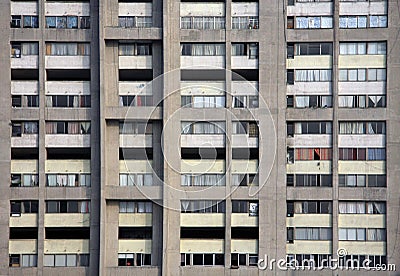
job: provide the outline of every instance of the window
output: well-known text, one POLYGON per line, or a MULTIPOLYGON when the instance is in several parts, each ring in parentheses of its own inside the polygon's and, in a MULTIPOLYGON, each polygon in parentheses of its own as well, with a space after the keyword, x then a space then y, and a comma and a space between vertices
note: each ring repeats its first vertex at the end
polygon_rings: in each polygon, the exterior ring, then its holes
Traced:
POLYGON ((233 108, 257 108, 259 107, 259 103, 258 96, 250 96, 244 95, 242 96, 233 96, 232 102, 233 108))
POLYGON ((386 239, 386 229, 373 228, 369 229, 363 228, 339 228, 339 240, 342 241, 385 241, 386 239))
POLYGON ((328 201, 298 201, 292 202, 294 201, 288 201, 287 204, 287 211, 288 211, 287 215, 289 216, 293 216, 293 214, 331 214, 332 212, 332 202, 328 201))
POLYGON ((232 56, 246 56, 250 59, 257 59, 258 57, 258 43, 232 43, 232 56))
POLYGON ((325 227, 298 227, 294 228, 294 240, 332 240, 332 228, 325 227))
POLYGON ((12 137, 21 137, 23 133, 25 135, 32 134, 37 134, 38 132, 38 122, 12 122, 12 137))
POLYGON ((382 267, 382 265, 386 265, 387 261, 386 256, 362 255, 346 255, 345 258, 339 258, 339 267, 351 267, 352 265, 355 267, 359 266, 361 267, 364 261, 369 261, 369 263, 368 267, 372 268, 377 267, 382 267))
POLYGON ((295 81, 300 82, 330 82, 331 80, 332 70, 328 69, 296 69, 295 72, 295 81))
POLYGON ((59 42, 55 43, 46 43, 46 55, 55 56, 89 56, 90 54, 90 43, 64 43, 59 42))
POLYGON ((258 216, 258 202, 253 201, 241 200, 232 200, 232 213, 245 213, 250 215, 251 216, 258 216))
POLYGON ((339 98, 339 107, 344 108, 373 108, 386 107, 386 96, 384 95, 351 95, 345 96, 339 95, 338 100, 339 98))
POLYGON ((91 179, 90 174, 46 174, 47 182, 46 181, 46 186, 51 187, 76 187, 83 186, 90 187, 91 185, 91 179))
POLYGON ((195 16, 197 17, 181 17, 181 29, 204 29, 202 30, 209 29, 207 30, 214 29, 225 29, 225 17, 201 17, 195 16))
POLYGON ((89 254, 46 254, 45 253, 43 262, 45 267, 70 267, 85 266, 89 266, 89 254))
POLYGON ((386 160, 386 152, 385 148, 367 148, 369 149, 363 148, 339 148, 339 160, 386 160))
POLYGON ((225 107, 225 96, 182 96, 182 104, 184 100, 186 104, 187 103, 184 107, 199 108, 220 108, 225 107))
POLYGON ((91 96, 87 95, 83 96, 75 95, 56 95, 52 96, 46 96, 46 107, 60 107, 67 108, 65 107, 73 108, 77 108, 81 107, 83 108, 90 107, 91 105, 91 96))
POLYGON ((296 148, 295 151, 295 159, 296 161, 315 160, 331 160, 332 158, 332 148, 296 148))
POLYGON ((153 184, 153 177, 152 173, 137 173, 133 174, 120 174, 119 183, 120 186, 152 186, 153 184))
POLYGON ((21 58, 21 56, 27 56, 34 55, 38 55, 38 47, 39 47, 37 42, 23 43, 12 42, 11 45, 11 57, 14 58, 21 58))
POLYGON ((347 202, 343 201, 339 201, 339 214, 385 214, 386 212, 386 204, 383 202, 362 202, 351 201, 347 202))
POLYGON ((370 15, 369 19, 369 27, 372 28, 386 28, 387 26, 387 15, 370 15))
POLYGON ((257 266, 258 261, 258 257, 256 254, 238 253, 231 253, 231 267, 250 266, 257 266))
POLYGON ((372 175, 367 175, 368 188, 369 187, 386 187, 386 175, 376 175, 370 174, 372 175))
POLYGON ((85 29, 89 29, 90 27, 90 17, 86 16, 46 16, 46 22, 45 24, 46 28, 68 29, 78 29, 76 28, 85 29))
POLYGON ((385 134, 385 122, 339 122, 339 134, 385 134))
POLYGON ((9 266, 12 267, 37 267, 37 255, 35 254, 10 254, 9 257, 9 266))
POLYGON ((152 213, 152 202, 146 201, 120 201, 119 206, 119 212, 122 213, 152 213))
POLYGON ((366 28, 367 26, 367 16, 340 16, 339 19, 339 28, 366 28))
POLYGON ((225 201, 207 200, 181 200, 181 213, 225 213, 225 201))
POLYGON ((297 44, 288 45, 288 52, 289 54, 289 49, 293 48, 294 54, 294 56, 309 55, 332 55, 332 43, 295 43, 297 44))
POLYGON ((181 134, 225 134, 225 122, 181 122, 181 134))
POLYGON ((38 174, 11 174, 11 187, 31 187, 38 186, 39 184, 39 179, 38 174))
POLYGON ((225 44, 196 44, 182 43, 181 46, 181 56, 225 56, 225 44))
POLYGON ((119 44, 119 56, 151 56, 152 54, 152 44, 150 43, 143 43, 125 44, 121 44, 123 43, 119 44))
POLYGON ((328 268, 332 265, 331 264, 332 255, 328 254, 289 254, 288 253, 286 262, 288 263, 285 265, 289 268, 328 268))
POLYGON ((203 254, 201 253, 192 254, 188 253, 181 253, 181 266, 205 266, 224 265, 224 254, 210 253, 203 254))
POLYGON ((119 18, 118 16, 119 23, 119 27, 126 28, 149 28, 153 27, 152 17, 150 16, 120 16, 119 18))
MULTIPOLYGON (((295 123, 294 124, 294 134, 331 134, 332 132, 332 123, 330 122, 297 122, 295 123)), ((288 123, 288 127, 289 125, 291 123, 288 123)))
POLYGON ((13 28, 21 28, 21 24, 22 16, 20 15, 12 15, 11 18, 10 27, 13 28))
POLYGON ((365 54, 372 55, 386 55, 386 42, 359 42, 347 43, 341 42, 340 45, 340 55, 367 55, 365 54))
POLYGON ((243 29, 258 29, 259 27, 259 20, 258 16, 243 16, 241 17, 236 16, 232 17, 232 29, 238 29, 242 30, 243 29))
POLYGON ((90 122, 62 122, 58 121, 60 122, 46 122, 46 134, 90 134, 91 127, 90 126, 90 122))
POLYGON ((374 69, 370 68, 368 69, 340 69, 339 72, 339 81, 343 82, 346 81, 354 82, 375 81, 386 81, 386 69, 374 69))
POLYGON ((139 253, 131 253, 127 254, 123 253, 119 253, 118 256, 118 266, 150 266, 151 264, 151 254, 139 253))
POLYGON ((321 29, 332 28, 333 26, 333 21, 332 17, 326 16, 311 16, 307 17, 301 16, 297 16, 299 17, 295 17, 295 28, 298 29, 321 29))
POLYGON ((79 201, 73 200, 69 201, 64 200, 60 201, 46 201, 46 213, 90 213, 90 201, 79 201))
POLYGON ((258 181, 258 175, 256 174, 232 174, 231 178, 232 182, 232 186, 246 186, 255 185, 255 186, 259 184, 258 181))
POLYGON ((27 213, 38 213, 38 201, 12 201, 10 202, 11 210, 11 216, 17 215, 18 217, 22 212, 22 214, 27 213))
POLYGON ((304 187, 331 187, 332 185, 332 175, 328 174, 298 174, 292 175, 294 174, 288 174, 287 177, 287 186, 304 187))
POLYGON ((202 174, 198 175, 186 174, 182 174, 181 177, 181 185, 184 186, 225 186, 225 178, 224 174, 202 174))
POLYGON ((237 122, 232 122, 232 134, 246 134, 250 137, 258 137, 258 126, 257 122, 253 122, 239 121, 237 122))
POLYGON ((120 96, 119 99, 119 106, 152 106, 153 104, 153 96, 142 96, 137 95, 133 96, 120 96))
POLYGON ((307 95, 301 96, 296 95, 295 97, 294 95, 294 107, 297 108, 331 108, 332 106, 332 96, 313 95, 305 96, 307 95))
POLYGON ((144 135, 146 134, 151 135, 152 133, 152 123, 150 122, 120 122, 119 127, 119 134, 137 134, 144 135))

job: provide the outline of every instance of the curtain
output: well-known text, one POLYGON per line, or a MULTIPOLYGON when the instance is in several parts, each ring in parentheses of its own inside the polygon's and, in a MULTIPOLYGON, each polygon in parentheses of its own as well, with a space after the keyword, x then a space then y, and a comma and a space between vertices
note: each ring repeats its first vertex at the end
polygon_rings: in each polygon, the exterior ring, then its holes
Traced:
POLYGON ((153 182, 153 178, 152 174, 144 174, 144 178, 143 183, 144 186, 152 186, 153 182))
POLYGON ((386 234, 385 229, 376 229, 376 240, 379 241, 385 241, 386 239, 386 234))
POLYGON ((365 203, 363 202, 358 202, 356 203, 357 207, 357 214, 363 214, 367 213, 365 211, 365 203))
POLYGON ((83 213, 89 213, 90 211, 90 202, 88 201, 84 201, 80 202, 81 206, 80 210, 82 214, 83 213))
POLYGON ((377 239, 377 234, 376 229, 368 229, 367 234, 368 235, 367 240, 370 241, 376 241, 377 239))
POLYGON ((186 212, 188 211, 189 205, 189 201, 185 200, 182 200, 181 203, 181 210, 182 210, 186 212))
POLYGON ((38 55, 38 43, 22 43, 22 55, 38 55))
POLYGON ((363 228, 358 228, 356 229, 357 235, 357 240, 360 241, 365 241, 366 236, 365 233, 365 229, 363 228))
POLYGON ((191 29, 192 27, 192 23, 191 25, 192 18, 190 17, 181 17, 181 29, 191 29))
POLYGON ((232 44, 232 56, 242 56, 246 55, 245 48, 245 44, 243 43, 234 43, 236 44, 232 44))
POLYGON ((135 184, 135 175, 133 174, 128 174, 126 175, 127 179, 127 186, 134 186, 135 184))
POLYGON ((339 202, 339 213, 342 214, 346 214, 347 212, 347 204, 344 202, 339 202))
POLYGON ((302 108, 309 107, 309 96, 297 96, 295 97, 296 107, 298 108, 302 108))
POLYGON ((57 175, 52 174, 48 174, 47 176, 47 180, 48 186, 57 186, 57 175))
POLYGON ((91 126, 90 122, 81 122, 80 125, 80 134, 90 134, 90 130, 91 126))
POLYGON ((307 234, 307 228, 296 228, 295 231, 295 239, 298 240, 306 240, 308 235, 307 234))
POLYGON ((120 174, 119 179, 120 177, 119 185, 122 186, 127 186, 127 175, 125 174, 120 174))
POLYGON ((143 174, 137 174, 136 177, 136 186, 143 186, 144 184, 144 178, 143 174))
POLYGON ((350 214, 356 214, 357 212, 357 204, 354 202, 347 202, 347 210, 346 210, 347 212, 345 213, 350 214))
POLYGON ((306 17, 296 17, 296 28, 301 29, 309 28, 308 27, 308 18, 306 17))
POLYGON ((333 21, 332 17, 321 17, 321 28, 332 28, 333 26, 333 21))
POLYGON ((68 178, 67 186, 75 186, 76 182, 77 178, 76 180, 76 175, 74 174, 70 174, 69 173, 68 178))
POLYGON ((339 107, 347 107, 351 108, 352 107, 356 107, 353 104, 354 100, 354 96, 339 96, 339 107))
POLYGON ((303 207, 301 202, 295 202, 294 205, 294 212, 297 214, 302 214, 303 212, 303 207))
POLYGON ((78 122, 68 122, 68 134, 79 134, 80 132, 80 127, 78 122))

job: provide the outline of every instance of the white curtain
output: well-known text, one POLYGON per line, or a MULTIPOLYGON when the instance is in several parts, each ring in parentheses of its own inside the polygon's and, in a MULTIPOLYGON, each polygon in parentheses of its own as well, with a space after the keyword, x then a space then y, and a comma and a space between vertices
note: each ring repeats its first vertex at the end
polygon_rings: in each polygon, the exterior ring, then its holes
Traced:
POLYGON ((127 186, 127 174, 120 174, 120 175, 119 179, 120 177, 119 185, 122 186, 127 186))
POLYGON ((59 174, 58 176, 57 174, 57 182, 58 186, 66 186, 67 184, 68 179, 67 175, 63 175, 59 174))
POLYGON ((144 178, 143 183, 144 186, 152 186, 153 184, 153 178, 152 174, 144 174, 144 178))
POLYGON ((353 104, 354 100, 354 96, 339 96, 339 107, 354 107, 353 104))
POLYGON ((71 186, 75 186, 76 176, 75 174, 69 174, 68 177, 68 184, 66 185, 71 186))
POLYGON ((296 107, 299 108, 309 107, 309 96, 296 96, 295 100, 296 104, 296 107))
POLYGON ((347 206, 346 213, 349 214, 356 214, 357 212, 357 204, 354 202, 347 202, 347 206))
POLYGON ((347 204, 344 202, 339 202, 339 213, 342 214, 346 214, 347 210, 347 204))

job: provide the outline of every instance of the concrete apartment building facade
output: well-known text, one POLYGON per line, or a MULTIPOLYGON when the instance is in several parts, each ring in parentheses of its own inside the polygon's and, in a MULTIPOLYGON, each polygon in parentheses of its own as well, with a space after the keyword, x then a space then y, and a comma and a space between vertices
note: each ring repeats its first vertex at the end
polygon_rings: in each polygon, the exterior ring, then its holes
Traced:
POLYGON ((1 52, 1 129, 0 174, 3 179, 0 196, 1 254, 0 275, 349 275, 399 275, 400 263, 399 226, 400 202, 400 115, 399 2, 394 0, 253 0, 200 1, 192 0, 23 1, 1 1, 1 52), (257 267, 259 259, 283 259, 300 267, 303 261, 313 260, 316 266, 326 266, 322 260, 338 258, 343 262, 369 262, 371 267, 394 264, 398 271, 334 270, 327 268, 313 272, 273 269, 257 267))

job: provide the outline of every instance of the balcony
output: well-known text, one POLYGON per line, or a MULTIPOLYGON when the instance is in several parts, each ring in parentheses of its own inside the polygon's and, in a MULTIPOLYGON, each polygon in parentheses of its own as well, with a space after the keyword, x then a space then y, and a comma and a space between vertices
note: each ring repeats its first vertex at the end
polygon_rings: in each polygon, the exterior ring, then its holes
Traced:
POLYGON ((340 15, 364 15, 373 14, 386 15, 387 13, 387 1, 365 1, 363 2, 359 1, 357 2, 339 2, 339 7, 340 15))
POLYGON ((287 173, 290 174, 290 173, 295 174, 330 174, 332 170, 331 166, 332 166, 331 161, 311 160, 307 161, 295 161, 295 162, 291 164, 287 164, 287 173))
POLYGON ((304 69, 331 69, 332 67, 332 56, 328 55, 323 55, 309 56, 306 55, 302 56, 294 56, 294 58, 288 59, 286 59, 286 65, 287 69, 297 69, 295 68, 304 69))
POLYGON ((225 147, 225 135, 223 134, 192 134, 194 135, 187 134, 183 134, 185 135, 181 135, 181 147, 202 148, 220 148, 225 147))
POLYGON ((341 174, 386 174, 386 161, 364 161, 349 161, 339 160, 338 163, 338 173, 341 174))
POLYGON ((89 173, 91 172, 90 167, 90 160, 78 160, 72 159, 74 160, 46 160, 45 163, 45 169, 46 173, 54 173, 56 174, 61 172, 66 173, 89 173))
POLYGON ((120 166, 119 164, 120 173, 152 173, 153 171, 152 164, 152 160, 120 160, 120 166))
POLYGON ((242 80, 244 81, 232 81, 231 87, 231 91, 232 95, 251 95, 255 96, 258 95, 258 82, 256 81, 248 81, 242 80))
POLYGON ((180 226, 183 227, 224 227, 225 225, 225 214, 219 213, 181 213, 180 218, 180 226))
POLYGON ((45 146, 50 148, 53 147, 85 147, 90 147, 90 135, 88 134, 81 135, 79 134, 70 135, 72 134, 46 134, 45 139, 45 146))
POLYGON ((187 69, 194 69, 192 67, 194 67, 200 69, 206 69, 206 68, 210 69, 221 68, 225 68, 225 56, 181 56, 180 66, 182 70, 183 69, 187 67, 190 67, 187 69))
POLYGON ((215 16, 225 16, 225 4, 223 3, 210 2, 206 3, 185 2, 181 2, 180 5, 180 16, 182 17, 193 16, 204 16, 208 17, 215 16))
POLYGON ((295 0, 294 0, 295 4, 291 6, 287 6, 287 15, 290 16, 311 16, 315 15, 320 16, 332 15, 333 13, 333 4, 334 3, 325 1, 324 3, 323 1, 317 2, 302 2, 295 0))
POLYGON ((338 219, 338 227, 347 228, 352 228, 356 227, 361 228, 385 228, 386 226, 386 215, 374 214, 339 214, 338 219))
POLYGON ((38 134, 21 134, 21 137, 11 137, 11 147, 14 148, 37 148, 38 146, 38 134))
POLYGON ((86 16, 90 16, 90 3, 88 2, 75 2, 71 3, 65 2, 46 2, 45 5, 46 16, 63 16, 67 15, 86 16))
POLYGON ((248 239, 244 240, 236 239, 232 239, 231 242, 231 252, 234 253, 241 253, 245 254, 248 253, 253 254, 257 254, 258 252, 258 240, 256 239, 248 239))
POLYGON ((121 16, 152 16, 152 3, 127 3, 121 2, 117 5, 119 5, 119 11, 118 15, 121 16))
POLYGON ((153 62, 152 61, 152 56, 119 56, 119 69, 152 69, 153 62))
POLYGON ((38 67, 38 55, 26 55, 28 56, 21 55, 21 57, 19 58, 11 58, 11 69, 37 69, 38 67))
POLYGON ((249 214, 245 213, 232 213, 231 218, 231 226, 234 227, 256 227, 259 225, 258 222, 258 216, 250 216, 249 214))
POLYGON ((9 227, 37 227, 38 225, 38 216, 37 214, 23 213, 19 215, 21 216, 14 216, 10 217, 9 227))
POLYGON ((294 214, 293 217, 287 217, 286 220, 286 226, 289 227, 332 227, 332 215, 330 214, 294 214))
POLYGON ((258 137, 250 137, 246 134, 233 134, 231 138, 232 147, 239 148, 258 148, 259 142, 259 141, 258 137))
POLYGON ((117 224, 121 227, 147 227, 147 226, 151 227, 153 223, 152 222, 152 218, 153 220, 152 214, 148 213, 120 213, 119 216, 119 224, 117 224))
POLYGON ((119 143, 121 148, 151 148, 152 146, 152 135, 134 134, 120 134, 119 143))
POLYGON ((180 242, 180 253, 224 253, 224 240, 222 239, 181 239, 180 242))
POLYGON ((339 147, 347 148, 358 147, 385 147, 386 145, 386 135, 379 134, 367 135, 349 135, 345 134, 347 135, 338 135, 338 141, 339 147))
POLYGON ((192 160, 186 159, 182 159, 181 162, 181 173, 202 173, 206 172, 211 173, 218 173, 225 172, 225 161, 223 160, 209 160, 205 159, 199 160, 196 159, 192 160))
POLYGON ((55 239, 45 239, 44 242, 44 253, 47 254, 88 254, 89 252, 89 239, 61 239, 63 240, 55 239))
POLYGON ((46 227, 89 227, 90 225, 90 214, 86 213, 69 213, 67 214, 45 214, 44 221, 45 228, 46 227))
POLYGON ((90 56, 46 56, 45 59, 45 65, 46 69, 90 69, 90 56))
MULTIPOLYGON (((309 240, 294 240, 294 242, 286 245, 286 253, 289 254, 332 254, 332 241, 309 240)), ((346 247, 341 247, 339 244, 339 248, 344 248, 349 249, 346 247)))
POLYGON ((38 15, 38 2, 36 1, 11 1, 11 15, 24 15, 22 14, 31 15, 38 15))
POLYGON ((386 68, 386 55, 339 55, 339 67, 340 69, 351 68, 386 68))
POLYGON ((232 165, 231 169, 232 173, 236 173, 245 174, 245 173, 256 174, 258 171, 258 160, 250 160, 242 159, 244 160, 239 159, 235 159, 233 160, 232 161, 232 165))
POLYGON ((11 94, 14 95, 38 95, 39 86, 39 82, 37 81, 11 81, 11 94))
POLYGON ((33 173, 37 173, 38 171, 38 160, 11 160, 11 173, 14 174, 29 173, 27 174, 33 173))
POLYGON ((258 69, 258 58, 250 58, 247 56, 232 56, 231 65, 232 69, 258 69))
POLYGON ((232 16, 236 16, 240 17, 247 16, 258 16, 259 12, 259 7, 258 2, 251 2, 250 0, 247 2, 242 3, 238 2, 233 2, 232 5, 232 10, 231 12, 232 16))
POLYGON ((306 94, 307 95, 331 95, 332 93, 331 82, 296 82, 292 85, 287 85, 287 94, 290 95, 302 95, 306 94))
POLYGON ((37 253, 37 240, 35 239, 19 239, 21 240, 14 239, 10 239, 9 242, 9 246, 8 253, 11 254, 33 254, 37 253))
POLYGON ((304 134, 295 134, 294 137, 288 137, 287 140, 287 146, 294 147, 307 147, 311 148, 314 147, 331 147, 332 145, 332 135, 330 134, 314 134, 310 135, 304 134))
POLYGON ((46 94, 50 94, 55 95, 59 94, 64 95, 68 94, 75 95, 90 95, 90 81, 46 81, 45 84, 45 88, 46 94))
POLYGON ((151 254, 152 252, 152 240, 147 239, 121 239, 119 240, 118 241, 118 252, 122 253, 140 253, 151 254))
POLYGON ((119 85, 119 95, 151 95, 153 94, 151 82, 146 82, 124 81, 120 81, 118 85, 119 85))
POLYGON ((341 95, 364 95, 368 94, 377 95, 385 95, 386 93, 386 82, 382 81, 378 81, 376 82, 338 82, 338 94, 341 95))
POLYGON ((338 248, 345 248, 347 252, 347 255, 386 255, 386 242, 380 241, 375 242, 373 241, 339 241, 338 244, 338 248))

